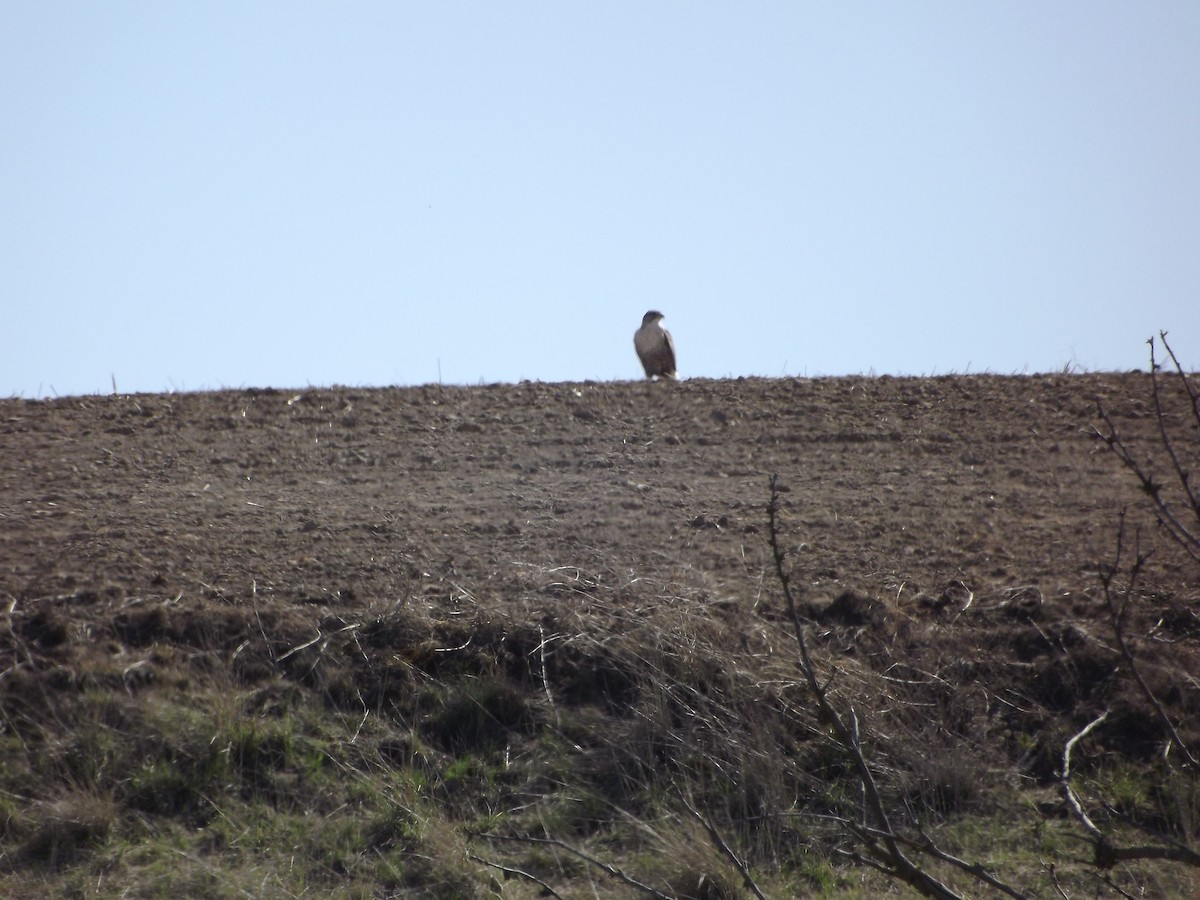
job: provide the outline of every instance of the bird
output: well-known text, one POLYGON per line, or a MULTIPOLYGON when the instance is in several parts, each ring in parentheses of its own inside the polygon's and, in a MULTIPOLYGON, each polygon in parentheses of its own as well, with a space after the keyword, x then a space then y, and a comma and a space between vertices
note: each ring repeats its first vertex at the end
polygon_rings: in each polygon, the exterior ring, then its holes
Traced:
POLYGON ((660 322, 664 317, 660 311, 652 310, 645 313, 641 326, 634 334, 634 346, 645 371, 646 377, 653 380, 657 377, 676 379, 676 358, 674 342, 669 332, 661 326, 660 322))

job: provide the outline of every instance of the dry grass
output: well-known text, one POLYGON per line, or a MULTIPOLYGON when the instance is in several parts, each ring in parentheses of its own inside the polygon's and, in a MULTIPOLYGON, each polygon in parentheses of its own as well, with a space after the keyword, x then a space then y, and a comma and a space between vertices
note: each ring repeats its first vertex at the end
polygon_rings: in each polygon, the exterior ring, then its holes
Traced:
MULTIPOLYGON (((4 678, 4 889, 81 891, 90 883, 152 894, 181 874, 197 895, 222 896, 251 875, 271 892, 446 896, 531 896, 545 885, 565 896, 590 883, 607 895, 635 892, 634 881, 668 896, 741 897, 746 881, 708 832, 716 833, 765 893, 852 896, 881 890, 886 881, 848 866, 855 844, 841 823, 859 817, 861 801, 852 765, 815 712, 774 590, 763 589, 753 609, 689 570, 662 584, 620 571, 529 564, 507 584, 468 590, 440 606, 412 600, 318 620, 302 606, 266 612, 246 603, 190 611, 165 604, 91 610, 87 643, 56 617, 79 598, 46 600, 27 616, 15 610, 4 678)), ((1082 626, 1090 599, 1065 610, 1004 593, 973 598, 969 608, 917 599, 907 605, 848 595, 809 604, 814 661, 836 705, 857 711, 864 748, 894 822, 988 864, 1029 889, 1093 890, 1097 881, 1047 789, 1064 736, 1102 704, 1125 709, 1126 726, 1098 736, 1075 760, 1092 797, 1112 799, 1111 821, 1177 832, 1194 828, 1195 782, 1164 786, 1154 754, 1163 737, 1120 674, 1114 649, 1082 626)), ((1185 729, 1196 706, 1185 644, 1165 646, 1145 670, 1185 729)), ((1185 882, 1169 867, 1142 864, 1111 874, 1118 884, 1168 893, 1185 882)))

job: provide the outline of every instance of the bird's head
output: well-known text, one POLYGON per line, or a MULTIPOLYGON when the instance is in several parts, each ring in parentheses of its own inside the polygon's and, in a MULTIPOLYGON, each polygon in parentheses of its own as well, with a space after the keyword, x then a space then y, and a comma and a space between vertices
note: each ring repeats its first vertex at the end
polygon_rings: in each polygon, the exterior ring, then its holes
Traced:
POLYGON ((661 312, 654 310, 646 312, 643 318, 643 325, 654 323, 664 318, 663 314, 661 312))

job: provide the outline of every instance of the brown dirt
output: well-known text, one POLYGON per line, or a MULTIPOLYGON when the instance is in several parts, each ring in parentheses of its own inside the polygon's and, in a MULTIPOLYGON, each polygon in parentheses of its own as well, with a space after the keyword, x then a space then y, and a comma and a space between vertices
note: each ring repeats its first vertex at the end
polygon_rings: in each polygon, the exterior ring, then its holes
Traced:
MULTIPOLYGON (((678 384, 530 384, 460 388, 263 390, 1 401, 0 589, 23 608, 37 599, 73 596, 76 616, 93 605, 167 598, 192 609, 211 598, 309 604, 329 611, 364 602, 418 597, 449 602, 479 591, 528 590, 531 570, 565 566, 627 579, 698 578, 750 607, 763 590, 765 505, 769 474, 780 474, 795 562, 818 591, 832 596, 849 587, 910 607, 922 593, 935 598, 961 582, 978 597, 1004 597, 1028 589, 1047 601, 1095 588, 1097 563, 1112 556, 1118 511, 1144 507, 1134 481, 1089 433, 1100 397, 1130 440, 1155 449, 1146 375, 689 381, 678 384)), ((1196 593, 1195 574, 1164 546, 1154 558, 1159 589, 1180 597, 1196 593)))

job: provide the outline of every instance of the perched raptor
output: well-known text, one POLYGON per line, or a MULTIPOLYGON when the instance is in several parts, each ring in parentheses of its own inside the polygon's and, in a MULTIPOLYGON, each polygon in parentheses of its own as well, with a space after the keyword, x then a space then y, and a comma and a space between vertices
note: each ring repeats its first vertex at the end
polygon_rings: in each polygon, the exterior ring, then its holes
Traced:
POLYGON ((674 342, 669 332, 661 326, 660 322, 663 318, 663 313, 651 310, 644 315, 642 324, 634 336, 634 345, 647 377, 652 379, 659 377, 674 379, 676 375, 676 360, 674 342))

